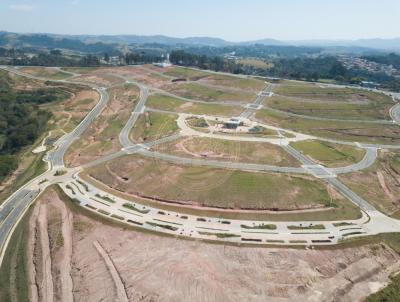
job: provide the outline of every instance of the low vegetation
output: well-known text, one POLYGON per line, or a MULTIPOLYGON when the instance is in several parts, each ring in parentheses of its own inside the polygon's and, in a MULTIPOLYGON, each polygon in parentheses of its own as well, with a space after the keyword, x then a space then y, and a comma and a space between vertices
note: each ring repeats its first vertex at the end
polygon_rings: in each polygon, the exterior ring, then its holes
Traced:
MULTIPOLYGON (((108 163, 107 168, 103 165, 93 167, 88 170, 89 175, 111 187, 123 192, 135 192, 143 197, 154 198, 171 203, 175 202, 182 202, 219 208, 267 209, 279 211, 297 209, 323 208, 329 205, 332 198, 329 194, 324 183, 307 177, 270 173, 255 173, 224 169, 190 166, 183 166, 133 155, 119 158, 108 163)), ((345 200, 333 197, 333 201, 339 209, 347 203, 345 200)), ((345 216, 349 214, 353 215, 352 211, 348 211, 345 216)))
POLYGON ((243 225, 242 223, 241 227, 245 229, 250 229, 271 230, 276 230, 277 226, 274 224, 266 224, 262 223, 262 224, 255 225, 257 224, 251 225, 243 225))
POLYGON ((178 128, 176 121, 177 116, 175 115, 166 114, 155 112, 146 112, 140 116, 131 133, 131 138, 135 141, 144 142, 148 141, 152 141, 172 134, 176 132, 178 128))
POLYGON ((223 116, 234 116, 239 114, 244 108, 237 106, 214 104, 194 103, 188 102, 169 96, 159 94, 155 94, 150 96, 146 104, 150 108, 169 111, 173 112, 177 112, 197 114, 201 114, 223 116))
POLYGON ((140 209, 134 205, 130 203, 124 203, 123 206, 124 207, 129 209, 140 213, 145 214, 149 213, 150 210, 148 209, 140 209))
POLYGON ((325 229, 324 225, 320 224, 312 224, 308 225, 291 225, 287 227, 290 230, 320 230, 325 229))
POLYGON ((297 117, 289 116, 282 113, 275 112, 268 109, 261 109, 256 112, 256 118, 264 122, 277 126, 295 131, 313 135, 320 137, 347 141, 356 142, 375 143, 396 144, 400 144, 400 126, 395 124, 374 124, 343 121, 332 121, 314 120, 297 117))
POLYGON ((320 163, 329 167, 334 167, 350 165, 360 161, 364 158, 365 151, 362 149, 346 145, 336 144, 328 142, 313 140, 308 140, 306 141, 302 141, 291 143, 291 146, 320 163))

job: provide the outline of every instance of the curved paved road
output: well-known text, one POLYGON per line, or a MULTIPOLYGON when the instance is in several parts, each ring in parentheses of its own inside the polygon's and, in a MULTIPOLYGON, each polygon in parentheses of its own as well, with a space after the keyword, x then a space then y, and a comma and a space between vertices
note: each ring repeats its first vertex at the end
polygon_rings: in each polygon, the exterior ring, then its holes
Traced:
MULTIPOLYGON (((129 140, 129 133, 134 125, 138 115, 144 108, 144 104, 147 98, 147 90, 141 89, 141 97, 133 113, 120 136, 121 143, 126 146, 125 153, 136 152, 145 155, 160 158, 164 160, 177 161, 178 163, 197 164, 203 165, 205 163, 235 169, 256 170, 277 169, 277 171, 291 171, 288 173, 310 173, 317 177, 324 178, 324 180, 335 188, 364 211, 370 215, 371 219, 365 228, 371 234, 378 232, 398 231, 400 228, 398 221, 390 218, 377 211, 366 201, 360 197, 336 179, 332 173, 325 168, 319 165, 315 165, 311 160, 289 146, 285 147, 287 151, 300 160, 303 164, 303 168, 276 167, 264 165, 222 162, 218 161, 207 161, 183 158, 150 151, 147 149, 158 142, 154 142, 143 145, 134 145, 129 140)), ((3 254, 5 245, 13 228, 28 206, 36 197, 38 193, 49 185, 55 182, 64 184, 73 179, 73 175, 77 170, 65 168, 68 174, 56 179, 53 177, 54 170, 50 170, 27 184, 15 192, 0 208, 0 216, 3 220, 0 226, 0 247, 2 251, 0 258, 0 262, 3 254), (42 183, 46 176, 50 179, 46 184, 42 183)), ((62 155, 73 140, 80 136, 93 120, 101 111, 103 106, 107 103, 108 98, 105 90, 97 87, 94 87, 99 90, 101 96, 99 102, 96 106, 75 130, 65 136, 57 143, 58 149, 54 152, 48 153, 48 158, 56 167, 63 166, 62 155)), ((345 171, 352 171, 371 163, 372 159, 376 153, 376 147, 381 145, 363 145, 363 147, 371 148, 360 163, 347 167, 341 168, 345 171)), ((42 78, 24 74, 16 70, 8 70, 18 74, 40 80, 48 80, 42 78)), ((164 138, 158 141, 161 142, 177 138, 180 136, 164 138)), ((398 117, 398 107, 394 107, 394 117, 398 117)), ((61 185, 68 195, 70 193, 66 186, 61 185)), ((109 157, 120 155, 124 152, 119 152, 115 155, 109 155, 109 157)), ((56 82, 68 82, 65 80, 53 80, 56 82)), ((319 244, 324 242, 315 242, 310 239, 312 243, 319 244)), ((284 233, 279 233, 283 236, 288 231, 284 229, 284 233)), ((88 202, 84 199, 82 204, 88 202)), ((311 237, 317 238, 316 234, 311 237)), ((155 230, 160 231, 157 227, 155 230)), ((183 234, 189 236, 191 234, 183 234)), ((363 231, 362 234, 367 233, 363 231)))

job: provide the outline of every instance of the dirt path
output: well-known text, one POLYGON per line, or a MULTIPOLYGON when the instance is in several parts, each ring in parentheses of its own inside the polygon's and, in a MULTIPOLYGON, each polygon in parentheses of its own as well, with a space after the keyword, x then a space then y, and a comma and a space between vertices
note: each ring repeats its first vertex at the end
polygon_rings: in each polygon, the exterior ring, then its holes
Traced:
POLYGON ((387 186, 385 181, 383 173, 381 171, 377 171, 377 175, 379 182, 380 185, 385 194, 385 195, 389 197, 391 201, 395 201, 396 200, 394 196, 387 186))
POLYGON ((27 246, 27 256, 28 254, 27 260, 28 278, 28 282, 30 297, 30 302, 38 302, 38 288, 36 282, 36 269, 34 261, 34 256, 33 258, 36 242, 36 234, 37 230, 36 226, 37 226, 36 222, 39 214, 39 206, 34 207, 34 208, 29 221, 29 234, 27 246))
POLYGON ((50 250, 50 245, 48 231, 47 208, 47 204, 40 204, 39 212, 38 221, 40 236, 40 241, 42 253, 42 268, 43 278, 41 284, 39 284, 39 291, 41 294, 41 302, 53 302, 54 290, 52 275, 52 270, 50 250))
POLYGON ((112 276, 117 292, 118 301, 123 302, 129 302, 126 291, 119 274, 114 265, 111 258, 103 248, 98 241, 94 241, 93 244, 97 250, 104 260, 108 269, 112 276))
POLYGON ((63 239, 63 246, 61 259, 58 264, 59 270, 59 282, 61 286, 61 301, 66 302, 73 302, 73 284, 71 276, 71 269, 72 247, 72 230, 73 220, 72 213, 69 212, 66 207, 63 203, 58 202, 53 204, 60 212, 62 218, 62 222, 61 231, 63 239))

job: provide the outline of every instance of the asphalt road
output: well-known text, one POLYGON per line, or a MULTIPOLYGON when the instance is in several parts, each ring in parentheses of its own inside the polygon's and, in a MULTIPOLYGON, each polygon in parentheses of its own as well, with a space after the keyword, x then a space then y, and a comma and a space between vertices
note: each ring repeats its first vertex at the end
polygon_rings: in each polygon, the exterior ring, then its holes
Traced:
MULTIPOLYGON (((268 85, 256 98, 252 104, 256 106, 256 107, 262 104, 265 99, 270 96, 274 86, 273 84, 268 84, 268 85)), ((240 115, 240 117, 245 118, 249 118, 257 109, 250 108, 246 108, 240 115)))
POLYGON ((96 105, 89 113, 73 131, 69 133, 64 136, 58 141, 54 144, 57 148, 56 150, 49 153, 48 155, 48 159, 51 163, 53 167, 64 167, 64 157, 65 153, 70 146, 74 140, 78 139, 83 133, 90 125, 96 117, 100 114, 107 104, 109 99, 108 94, 104 88, 96 88, 95 89, 99 92, 100 98, 99 102, 96 105))
POLYGON ((133 145, 131 141, 130 140, 129 135, 140 114, 144 112, 145 105, 144 107, 146 101, 148 97, 149 92, 148 88, 142 85, 140 85, 140 93, 139 100, 134 109, 129 119, 122 130, 119 135, 119 140, 123 148, 127 148, 133 145))
POLYGON ((375 148, 365 148, 366 152, 365 156, 364 157, 360 162, 344 167, 332 168, 328 168, 328 170, 335 174, 342 174, 349 173, 365 169, 371 166, 375 161, 377 157, 377 149, 375 148))
POLYGON ((35 199, 39 192, 34 190, 24 189, 18 191, 10 197, 6 204, 5 202, 0 209, 0 253, 7 240, 9 234, 15 224, 19 219, 29 204, 35 199))
MULTIPOLYGON (((384 145, 363 144, 362 147, 367 148, 367 153, 361 162, 347 167, 328 169, 316 164, 310 159, 290 146, 282 146, 286 151, 297 159, 304 165, 300 168, 292 167, 278 167, 266 165, 232 162, 227 162, 214 160, 186 158, 150 151, 149 148, 159 143, 167 142, 180 137, 179 135, 169 136, 153 142, 135 145, 129 139, 129 134, 139 115, 145 109, 144 105, 148 96, 148 88, 139 84, 141 89, 140 98, 128 121, 119 136, 120 141, 124 148, 118 152, 96 160, 89 164, 97 164, 128 153, 136 153, 180 164, 207 166, 254 171, 271 171, 289 173, 309 173, 321 178, 330 185, 367 213, 379 213, 374 215, 370 222, 371 226, 379 226, 380 231, 398 229, 398 222, 380 213, 365 200, 352 191, 337 179, 334 174, 341 173, 346 173, 365 168, 373 163, 376 157, 376 148, 388 146, 384 145), (375 221, 376 216, 380 219, 375 221)), ((0 208, 0 252, 9 237, 10 232, 19 219, 26 208, 38 195, 40 186, 27 184, 15 192, 0 208)), ((88 128, 90 124, 102 111, 108 101, 108 95, 105 89, 100 87, 92 87, 99 92, 100 96, 99 102, 74 130, 60 139, 56 144, 56 151, 49 153, 47 157, 54 167, 64 167, 63 157, 65 152, 74 140, 78 137, 88 128)), ((53 177, 54 169, 34 180, 38 181, 48 175, 51 180, 48 184, 56 182, 67 183, 72 177, 72 172, 65 168, 69 174, 56 179, 53 177)), ((257 97, 253 104, 258 106, 272 90, 271 84, 257 97)), ((391 115, 396 122, 400 122, 400 108, 397 104, 391 111, 391 115)), ((0 67, 20 75, 39 80, 48 80, 42 78, 29 75, 14 69, 6 68, 0 67)), ((248 108, 242 114, 246 116, 256 109, 248 108)), ((68 80, 51 80, 55 82, 68 82, 68 80)), ((283 234, 287 234, 287 230, 283 230, 283 234)), ((390 147, 400 148, 400 146, 389 146, 390 147)), ((73 82, 79 84, 83 83, 73 82)))
MULTIPOLYGON (((36 190, 27 189, 30 183, 27 183, 19 189, 1 205, 0 210, 0 261, 4 251, 3 248, 9 234, 12 229, 12 226, 17 223, 17 222, 24 212, 25 208, 35 199, 39 192, 36 190)), ((73 141, 79 137, 89 126, 94 119, 101 113, 108 101, 108 94, 104 88, 92 87, 98 91, 100 95, 100 99, 98 103, 72 132, 64 136, 55 144, 56 150, 47 154, 47 159, 53 168, 64 167, 63 157, 66 151, 73 141)), ((40 77, 36 77, 13 69, 0 66, 0 68, 17 74, 29 78, 41 80, 47 80, 40 77)), ((54 82, 69 82, 65 80, 54 80, 54 82)), ((39 180, 44 175, 41 175, 35 179, 39 180)))

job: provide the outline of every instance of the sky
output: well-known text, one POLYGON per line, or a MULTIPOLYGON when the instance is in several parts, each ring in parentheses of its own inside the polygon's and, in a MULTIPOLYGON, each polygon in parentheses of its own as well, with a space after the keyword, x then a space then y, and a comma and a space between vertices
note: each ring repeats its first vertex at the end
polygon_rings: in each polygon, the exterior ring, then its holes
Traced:
POLYGON ((208 36, 221 38, 231 41, 245 41, 269 38, 284 40, 335 39, 393 38, 400 37, 400 0, 172 0, 166 1, 156 0, 28 0, 0 0, 0 29, 12 32, 75 34, 107 34, 166 35, 176 37, 208 36))

